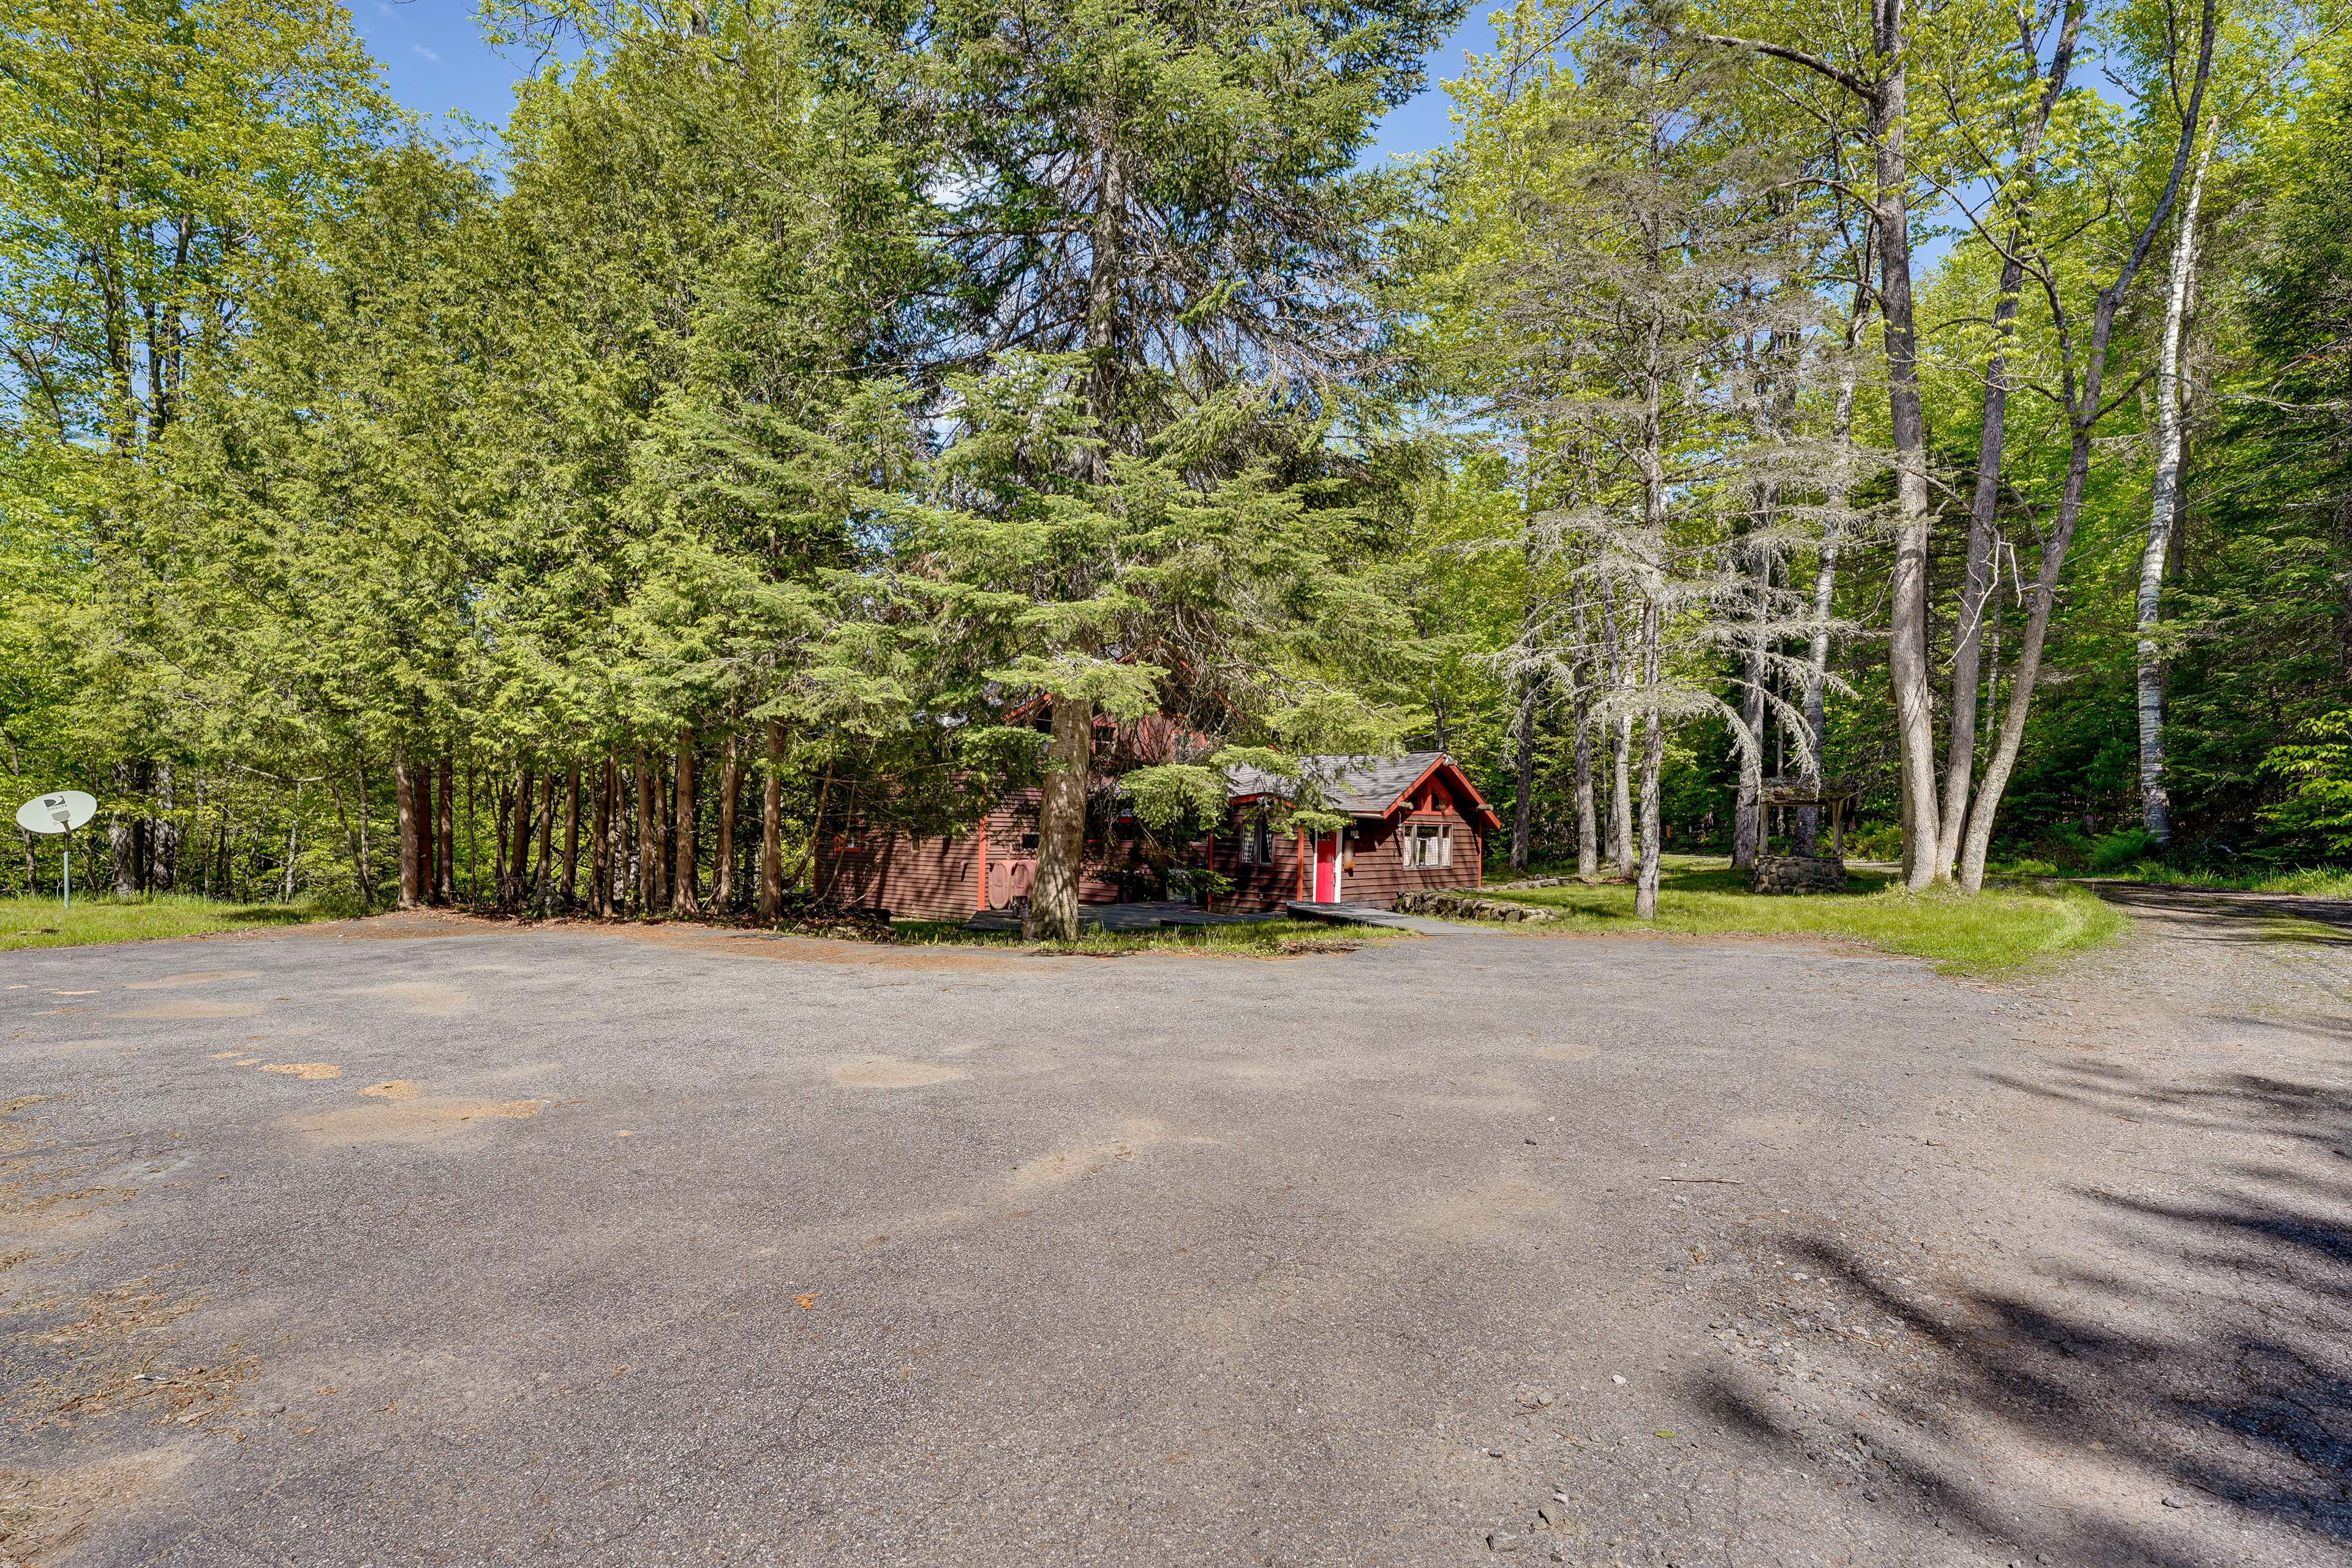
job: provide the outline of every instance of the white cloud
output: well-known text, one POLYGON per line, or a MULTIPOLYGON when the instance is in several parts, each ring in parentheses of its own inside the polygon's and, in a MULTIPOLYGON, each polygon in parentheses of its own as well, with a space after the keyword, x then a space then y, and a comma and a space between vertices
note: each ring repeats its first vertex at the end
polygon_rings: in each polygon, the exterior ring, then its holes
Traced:
POLYGON ((442 58, 435 51, 420 44, 411 46, 413 52, 429 62, 439 63, 442 58))

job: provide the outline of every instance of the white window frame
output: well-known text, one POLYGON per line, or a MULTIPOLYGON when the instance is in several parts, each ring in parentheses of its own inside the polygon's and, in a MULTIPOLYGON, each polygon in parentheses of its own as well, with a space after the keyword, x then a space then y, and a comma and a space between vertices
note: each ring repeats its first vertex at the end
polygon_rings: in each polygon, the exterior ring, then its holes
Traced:
POLYGON ((1406 830, 1404 863, 1410 868, 1447 868, 1453 864, 1451 826, 1436 824, 1409 824, 1406 830))

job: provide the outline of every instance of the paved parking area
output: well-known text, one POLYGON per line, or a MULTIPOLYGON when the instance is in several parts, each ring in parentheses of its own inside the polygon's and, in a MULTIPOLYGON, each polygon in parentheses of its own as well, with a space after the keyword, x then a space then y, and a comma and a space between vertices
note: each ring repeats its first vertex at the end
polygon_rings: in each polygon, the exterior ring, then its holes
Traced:
POLYGON ((44 1563, 1410 1563, 2300 1564, 2352 1559, 2352 1228, 2346 953, 2191 913, 2151 919, 2129 948, 2050 982, 2005 986, 1940 977, 1912 963, 1804 944, 1501 934, 1396 941, 1299 958, 1051 959, 659 930, 530 929, 406 917, 246 937, 0 956, 0 1556, 44 1563))

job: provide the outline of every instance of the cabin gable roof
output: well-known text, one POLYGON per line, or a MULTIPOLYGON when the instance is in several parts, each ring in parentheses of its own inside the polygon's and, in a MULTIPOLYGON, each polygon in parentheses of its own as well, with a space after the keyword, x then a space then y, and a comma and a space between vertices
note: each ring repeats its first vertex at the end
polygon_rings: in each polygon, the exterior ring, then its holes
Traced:
MULTIPOLYGON (((1418 751, 1393 757, 1318 755, 1300 758, 1301 772, 1319 787, 1335 809, 1356 817, 1381 818, 1405 812, 1426 784, 1439 782, 1462 813, 1491 828, 1500 827, 1500 817, 1486 805, 1459 764, 1447 752, 1418 751)), ((1227 774, 1227 796, 1235 801, 1284 795, 1285 781, 1256 769, 1236 767, 1227 774)))

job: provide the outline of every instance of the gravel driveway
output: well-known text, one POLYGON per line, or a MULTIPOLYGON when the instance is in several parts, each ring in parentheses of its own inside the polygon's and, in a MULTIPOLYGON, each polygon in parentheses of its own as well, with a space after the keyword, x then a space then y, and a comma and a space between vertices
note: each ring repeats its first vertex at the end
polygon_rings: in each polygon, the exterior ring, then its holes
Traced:
POLYGON ((1465 933, 1300 958, 1051 959, 672 931, 531 930, 410 916, 253 936, 0 956, 0 1560, 98 1564, 701 1563, 1206 1564, 2305 1564, 2352 1560, 2351 938, 2201 907, 2147 908, 2134 941, 2051 980, 1990 985, 1848 950, 1777 942, 1465 933))

